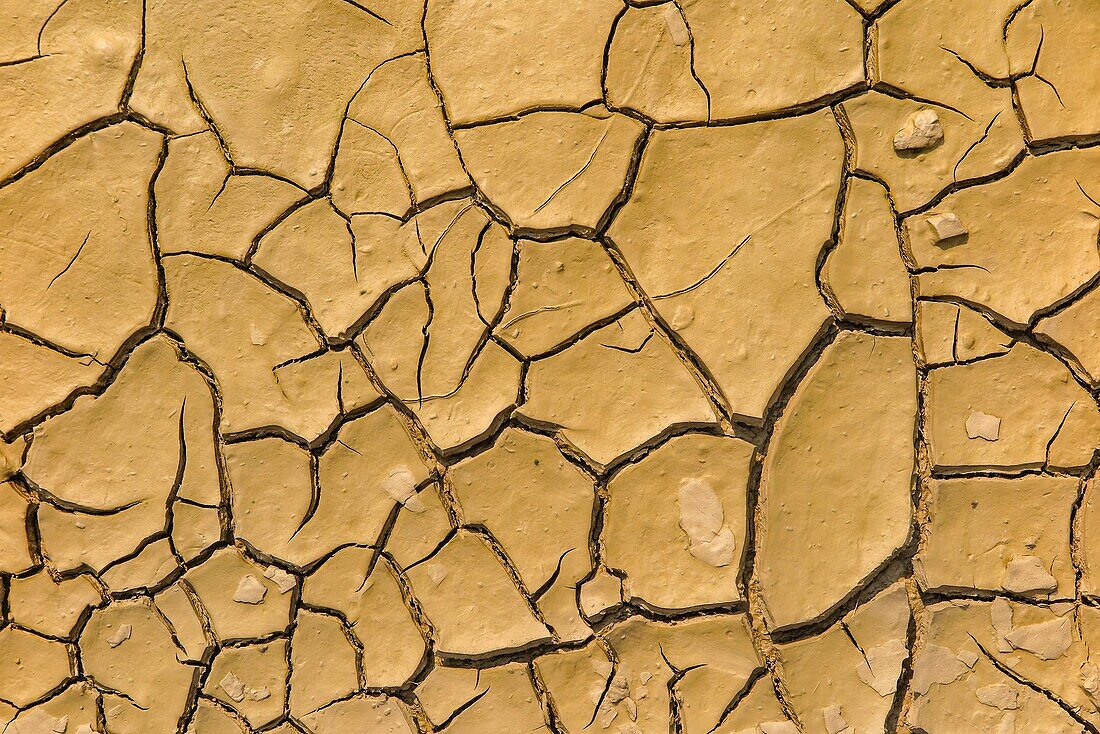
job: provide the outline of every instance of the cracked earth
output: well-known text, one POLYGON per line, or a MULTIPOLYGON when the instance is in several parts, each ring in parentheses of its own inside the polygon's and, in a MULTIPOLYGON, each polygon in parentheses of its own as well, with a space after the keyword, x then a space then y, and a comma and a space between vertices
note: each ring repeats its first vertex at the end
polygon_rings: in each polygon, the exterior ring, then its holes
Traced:
POLYGON ((1093 0, 300 0, 0 0, 0 730, 5 734, 580 734, 968 734, 1100 733, 1100 521, 1100 5, 1093 0))

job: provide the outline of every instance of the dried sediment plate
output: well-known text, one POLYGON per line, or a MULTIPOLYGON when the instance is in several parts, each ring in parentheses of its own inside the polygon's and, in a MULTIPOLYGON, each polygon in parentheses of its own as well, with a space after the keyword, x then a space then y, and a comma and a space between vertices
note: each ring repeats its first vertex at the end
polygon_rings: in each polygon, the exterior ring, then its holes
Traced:
POLYGON ((1100 731, 1100 4, 1092 0, 342 0, 25 0, 0 7, 0 734, 1079 734, 1100 731))

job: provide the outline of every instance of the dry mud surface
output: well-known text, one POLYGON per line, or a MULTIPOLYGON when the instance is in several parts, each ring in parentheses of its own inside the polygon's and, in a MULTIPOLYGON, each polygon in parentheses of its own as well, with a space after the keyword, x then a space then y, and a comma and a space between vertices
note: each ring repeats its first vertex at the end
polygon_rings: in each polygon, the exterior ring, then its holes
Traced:
POLYGON ((1073 0, 0 0, 0 731, 4 734, 581 734, 1100 733, 1100 410, 1100 2, 1073 0))

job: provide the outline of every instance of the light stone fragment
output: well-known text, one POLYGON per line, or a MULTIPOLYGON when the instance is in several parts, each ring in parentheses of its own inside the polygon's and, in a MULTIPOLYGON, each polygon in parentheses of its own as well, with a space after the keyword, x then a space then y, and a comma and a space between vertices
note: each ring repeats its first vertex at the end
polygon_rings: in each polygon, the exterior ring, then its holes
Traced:
POLYGON ((1056 618, 1045 622, 1018 627, 1004 637, 1014 649, 1028 651, 1043 660, 1054 660, 1065 654, 1073 642, 1072 637, 1071 620, 1064 618, 1056 618))
POLYGON ((897 687, 897 678, 893 673, 909 654, 904 643, 899 640, 892 640, 866 650, 866 659, 857 668, 857 674, 862 682, 874 690, 879 696, 884 697, 893 694, 897 687))
POLYGON ((294 576, 274 566, 270 566, 264 572, 264 576, 274 582, 277 586, 280 594, 288 593, 296 587, 297 582, 294 576))
POLYGON ((1007 565, 1002 586, 1005 590, 1016 593, 1026 593, 1037 592, 1050 593, 1056 591, 1058 587, 1058 581, 1048 570, 1042 559, 1035 556, 1025 555, 1013 556, 1007 565))
POLYGON ((893 138, 893 144, 896 151, 925 150, 943 142, 943 129, 938 116, 934 110, 925 108, 909 115, 901 128, 893 138))
POLYGON ((391 471, 384 482, 383 488, 387 494, 406 508, 413 512, 418 513, 424 512, 427 508, 417 495, 416 488, 416 479, 408 467, 400 466, 391 471))
POLYGON ((233 597, 234 601, 239 603, 253 605, 262 604, 267 591, 266 587, 251 574, 247 574, 240 579, 233 597))
POLYGON ((716 567, 725 566, 732 562, 736 541, 729 527, 724 525, 724 511, 715 491, 704 482, 693 479, 683 479, 680 484, 679 494, 680 526, 687 535, 691 544, 690 551, 692 555, 716 567))
POLYGON ((219 686, 233 701, 242 702, 245 697, 245 688, 243 683, 234 673, 230 672, 219 682, 219 686))
POLYGON ((823 711, 824 726, 827 734, 839 734, 849 729, 848 723, 844 719, 841 706, 834 705, 827 708, 823 711))
POLYGON ((990 685, 980 688, 975 692, 978 699, 982 704, 1002 710, 1009 710, 1017 708, 1018 704, 1018 694, 1012 689, 1004 684, 990 684, 990 685))
POLYGON ((130 638, 132 634, 132 626, 129 624, 120 624, 111 636, 107 638, 107 643, 113 648, 115 648, 122 644, 130 638))
POLYGON ((999 437, 1000 425, 1001 421, 998 417, 986 414, 979 411, 973 411, 967 418, 965 426, 969 439, 975 439, 980 438, 989 441, 996 441, 999 437))
POLYGON ((682 46, 689 42, 689 36, 688 29, 676 5, 674 4, 668 4, 662 13, 662 17, 666 25, 669 34, 677 46, 682 46))
POLYGON ((968 231, 955 213, 949 212, 930 215, 925 219, 934 234, 936 243, 942 245, 950 240, 967 235, 968 231))
POLYGON ((963 675, 969 670, 969 666, 948 648, 936 645, 927 646, 918 656, 915 665, 915 671, 911 685, 915 694, 927 694, 933 685, 948 685, 963 675))

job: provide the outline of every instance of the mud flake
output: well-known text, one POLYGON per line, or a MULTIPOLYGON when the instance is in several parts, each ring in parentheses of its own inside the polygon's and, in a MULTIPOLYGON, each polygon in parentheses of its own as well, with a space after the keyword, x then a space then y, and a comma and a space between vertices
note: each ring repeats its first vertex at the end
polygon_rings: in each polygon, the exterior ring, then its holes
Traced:
POLYGON ((1077 479, 1064 477, 1026 476, 1012 479, 989 477, 936 480, 930 483, 930 517, 927 542, 915 561, 919 576, 930 590, 967 589, 995 591, 1002 589, 1022 594, 1042 596, 1060 591, 1062 596, 1071 595, 1074 583, 1069 544, 1070 518, 1078 490, 1077 479))
POLYGON ((241 260, 248 254, 254 239, 305 194, 304 190, 281 179, 260 173, 238 174, 225 157, 214 132, 203 132, 169 140, 167 157, 154 185, 158 244, 162 253, 189 251, 241 260))
POLYGON ((906 641, 910 613, 905 586, 898 582, 861 605, 823 633, 801 641, 779 646, 778 653, 783 663, 788 700, 802 722, 823 722, 828 732, 831 725, 836 731, 871 731, 884 726, 901 676, 903 664, 907 656, 906 641))
POLYGON ((46 635, 67 638, 72 634, 78 622, 88 608, 102 602, 100 591, 88 575, 81 575, 74 578, 56 581, 44 570, 30 576, 12 578, 7 595, 12 620, 33 631, 46 635))
POLYGON ((779 9, 763 2, 734 6, 722 3, 684 3, 683 8, 688 26, 693 34, 696 73, 712 94, 714 118, 740 118, 763 113, 773 113, 831 95, 861 82, 864 75, 862 56, 862 20, 858 12, 846 3, 816 3, 798 0, 779 9), (816 74, 804 75, 800 67, 807 54, 815 59, 816 74))
POLYGON ((693 76, 689 31, 677 7, 670 3, 651 7, 629 7, 617 23, 609 46, 606 78, 607 102, 614 107, 634 110, 660 123, 704 121, 710 116, 707 94, 693 76))
POLYGON ((1100 290, 1093 289, 1071 303, 1065 308, 1052 315, 1039 320, 1035 327, 1035 332, 1052 340, 1067 351, 1076 364, 1080 365, 1082 373, 1092 386, 1100 385, 1100 351, 1097 347, 1096 334, 1096 313, 1100 305, 1100 290))
POLYGON ((1100 92, 1096 80, 1100 70, 1095 53, 1088 49, 1100 26, 1100 15, 1096 7, 1086 2, 1059 3, 1043 0, 1021 10, 1006 29, 1006 48, 1010 66, 1018 73, 1027 74, 1017 82, 1021 110, 1032 138, 1037 141, 1057 140, 1091 136, 1100 132, 1100 121, 1092 103, 1100 92))
POLYGON ((942 471, 956 473, 974 469, 1016 470, 1047 465, 1066 468, 1081 467, 1091 459, 1093 452, 1092 434, 1100 425, 1100 416, 1087 392, 1074 381, 1068 371, 1052 356, 1023 344, 1016 344, 1005 354, 965 365, 951 366, 931 371, 928 384, 928 432, 934 465, 942 471), (992 422, 982 418, 980 427, 973 417, 978 413, 999 418, 998 430, 994 433, 992 422), (970 433, 986 436, 982 439, 970 438, 970 433))
POLYGON ((337 702, 316 712, 306 715, 303 720, 315 734, 338 734, 349 731, 370 731, 379 734, 414 734, 418 731, 412 713, 396 698, 381 696, 361 696, 337 702))
POLYGON ((290 599, 277 593, 274 583, 263 577, 262 569, 235 549, 221 549, 213 554, 209 560, 185 573, 183 579, 193 589, 209 616, 215 634, 222 640, 260 637, 284 629, 289 622, 290 599), (238 596, 247 599, 258 599, 264 603, 236 601, 238 596), (241 608, 246 605, 250 611, 242 613, 241 608), (256 583, 245 580, 249 575, 256 583), (255 584, 263 589, 263 595, 255 584))
POLYGON ((94 612, 78 641, 86 674, 110 690, 119 692, 119 696, 105 695, 106 717, 110 730, 129 731, 163 730, 175 726, 185 707, 193 678, 193 669, 178 660, 170 632, 148 602, 141 600, 115 602, 94 612), (112 646, 110 640, 123 624, 131 627, 131 637, 123 644, 112 646))
POLYGON ((643 154, 634 191, 608 231, 639 284, 667 320, 686 304, 695 315, 678 334, 712 374, 733 413, 759 421, 789 369, 808 347, 829 314, 816 283, 817 262, 824 243, 831 238, 843 162, 843 143, 832 112, 825 111, 788 119, 725 127, 654 131, 643 154), (709 183, 720 179, 729 183, 720 187, 709 183), (768 343, 765 351, 752 347, 768 343))
POLYGON ((380 294, 372 288, 360 286, 352 228, 327 201, 310 202, 296 210, 260 239, 252 261, 256 266, 302 294, 321 327, 328 336, 335 337, 343 335, 373 303, 380 294))
POLYGON ((822 272, 822 278, 846 315, 862 320, 908 323, 914 318, 909 276, 902 261, 892 212, 886 191, 881 185, 861 179, 852 178, 848 184, 840 238, 836 248, 830 253, 822 272))
POLYGON ((766 525, 758 555, 763 590, 774 625, 781 626, 806 621, 824 612, 902 546, 909 532, 910 490, 915 458, 911 442, 916 406, 915 374, 909 340, 843 333, 824 352, 794 394, 776 428, 764 465, 761 483, 766 525), (832 554, 828 549, 841 542, 849 548, 854 532, 860 537, 859 553, 832 554), (834 490, 809 496, 799 490, 807 482, 834 490), (868 433, 865 428, 872 415, 876 430, 868 433), (853 472, 863 480, 852 484, 849 478, 853 472))
POLYGON ((643 125, 629 117, 596 109, 583 113, 561 112, 533 112, 518 119, 457 131, 455 138, 466 164, 479 188, 498 206, 515 226, 521 228, 595 230, 605 213, 623 189, 636 143, 643 131, 643 125))
POLYGON ((263 727, 277 719, 282 713, 285 702, 286 680, 288 675, 286 640, 275 641, 222 649, 213 660, 204 693, 224 703, 239 714, 253 727, 263 727))
POLYGON ((952 241, 957 241, 968 234, 968 230, 955 213, 951 212, 943 212, 926 217, 927 224, 934 234, 936 244, 945 247, 952 241))
POLYGON ((517 412, 534 421, 559 428, 563 437, 597 462, 606 464, 677 424, 711 423, 715 415, 702 390, 666 343, 653 332, 640 313, 632 312, 618 321, 593 332, 563 352, 534 363, 528 373, 528 398, 517 412))
MULTIPOLYGON (((0 430, 11 431, 23 422, 34 418, 49 408, 61 402, 76 390, 94 384, 103 372, 103 367, 88 358, 71 357, 14 334, 0 331, 0 402, 4 407, 0 415, 0 430)), ((0 469, 0 477, 4 477, 4 470, 0 469)))
POLYGON ((5 68, 0 118, 10 121, 0 144, 0 178, 6 178, 35 159, 48 146, 72 131, 118 111, 118 101, 127 83, 127 77, 142 46, 142 3, 135 0, 101 0, 86 6, 76 4, 68 8, 29 2, 12 8, 5 18, 4 61, 22 59, 26 61, 5 68))
MULTIPOLYGON (((965 98, 958 100, 940 84, 923 87, 948 106, 929 107, 926 102, 896 97, 873 91, 842 103, 855 138, 855 161, 857 168, 885 182, 889 187, 895 206, 901 211, 908 211, 928 204, 939 193, 955 183, 993 174, 1007 168, 1025 147, 1007 89, 992 89, 964 79, 960 89, 965 91, 965 98), (896 145, 899 120, 905 121, 927 113, 935 114, 941 131, 939 142, 932 143, 932 130, 926 147, 899 150, 896 145)), ((939 71, 957 64, 965 75, 971 73, 955 59, 948 57, 939 71)), ((883 53, 889 58, 898 46, 892 46, 883 53)))
MULTIPOLYGON (((966 226, 965 245, 945 246, 963 240, 962 236, 945 242, 923 213, 906 218, 903 223, 910 254, 917 267, 930 269, 918 276, 918 294, 926 296, 952 296, 988 309, 1013 324, 1027 324, 1039 310, 1069 296, 1100 271, 1100 258, 1096 246, 1097 233, 1096 218, 1078 186, 1096 190, 1096 151, 1085 150, 1026 159, 1004 179, 949 194, 935 210, 941 214, 951 212, 966 226)), ((953 226, 944 235, 958 230, 953 226)))
POLYGON ((632 301, 628 290, 607 254, 596 242, 571 237, 561 241, 544 243, 531 240, 519 240, 517 244, 519 258, 516 287, 512 292, 505 311, 494 333, 526 356, 538 355, 559 347, 580 334, 587 328, 628 307, 632 301))
POLYGON ((356 652, 345 635, 345 629, 338 618, 304 611, 299 612, 294 633, 291 640, 290 709, 295 716, 300 717, 357 691, 359 687, 356 652))
POLYGON ((624 572, 624 591, 628 599, 664 610, 689 609, 698 606, 734 603, 743 597, 737 582, 738 565, 745 543, 745 501, 751 446, 735 439, 700 435, 676 437, 615 476, 608 486, 609 498, 604 521, 605 563, 624 572))
POLYGON ((52 417, 35 429, 35 438, 23 471, 31 480, 76 513, 50 509, 42 515, 42 541, 59 570, 70 570, 86 564, 96 571, 138 549, 141 542, 164 526, 164 506, 173 492, 204 498, 218 491, 214 453, 213 420, 214 408, 209 388, 201 374, 182 360, 174 345, 159 335, 136 347, 115 380, 101 395, 80 396, 70 411, 52 417), (74 527, 98 538, 96 543, 75 542, 65 529, 74 527))
MULTIPOLYGON (((410 206, 467 188, 471 185, 448 133, 439 99, 430 85, 425 55, 419 53, 389 61, 374 70, 350 104, 343 134, 372 135, 375 142, 373 160, 362 158, 347 167, 348 177, 337 176, 333 179, 336 192, 345 180, 345 191, 334 195, 334 203, 348 214, 357 211, 381 211, 403 216, 410 206), (372 192, 365 184, 376 176, 384 176, 391 181, 378 192, 372 192), (385 190, 387 205, 377 206, 380 192, 385 190), (395 164, 400 181, 392 181, 395 164), (387 150, 395 157, 384 155, 387 150)), ((344 145, 342 140, 335 164, 340 168, 344 145)))
POLYGON ((0 697, 18 706, 27 706, 63 682, 70 674, 69 656, 64 644, 44 638, 32 633, 9 626, 0 631, 0 697))
POLYGON ((523 0, 509 0, 488 4, 473 0, 431 0, 427 4, 424 27, 434 75, 452 123, 465 123, 498 117, 538 107, 578 107, 601 98, 600 77, 602 55, 614 18, 623 6, 613 0, 564 0, 552 6, 533 5, 523 0))
POLYGON ((592 482, 575 467, 567 462, 550 439, 508 428, 498 439, 494 447, 476 457, 462 461, 451 468, 448 477, 467 524, 486 527, 501 544, 529 590, 546 589, 539 605, 551 626, 561 634, 567 629, 580 629, 582 638, 588 634, 579 618, 574 589, 592 567, 589 541, 595 492, 592 482), (548 603, 558 589, 568 598, 564 616, 548 603))
POLYGON ((982 358, 1005 353, 1012 347, 1014 340, 991 323, 988 319, 971 308, 954 303, 920 300, 917 304, 916 340, 918 349, 924 360, 930 366, 967 362, 982 358))
POLYGON ((147 224, 149 181, 155 171, 162 136, 126 121, 89 134, 45 161, 41 166, 0 191, 0 299, 6 320, 72 352, 96 356, 106 363, 135 331, 152 322, 157 302, 157 266, 147 224))
POLYGON ((338 611, 349 621, 351 632, 368 653, 362 658, 363 674, 367 685, 373 687, 400 687, 406 684, 421 664, 426 648, 425 639, 404 600, 401 586, 394 571, 389 565, 378 561, 368 577, 373 551, 363 548, 348 547, 335 553, 312 575, 304 581, 302 596, 304 602, 319 607, 338 611))
POLYGON ((439 654, 458 657, 485 655, 495 651, 515 650, 539 643, 549 638, 549 631, 535 618, 502 564, 483 540, 472 534, 460 531, 435 558, 433 562, 447 568, 447 575, 437 584, 430 579, 423 565, 407 571, 414 593, 437 632, 439 654))

